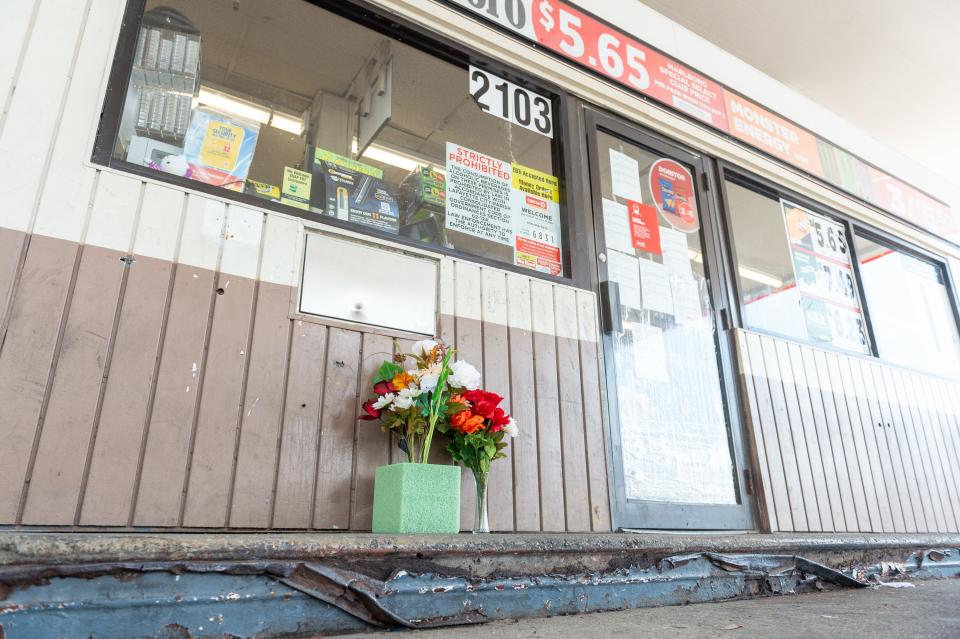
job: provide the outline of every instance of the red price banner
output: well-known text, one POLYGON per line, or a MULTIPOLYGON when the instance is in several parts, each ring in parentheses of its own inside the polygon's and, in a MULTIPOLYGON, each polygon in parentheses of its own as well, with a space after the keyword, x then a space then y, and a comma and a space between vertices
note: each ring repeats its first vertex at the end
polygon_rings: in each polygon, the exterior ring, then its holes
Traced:
POLYGON ((536 39, 545 47, 598 72, 626 86, 667 104, 715 127, 727 130, 722 87, 634 39, 567 4, 556 0, 533 0, 531 20, 536 39))

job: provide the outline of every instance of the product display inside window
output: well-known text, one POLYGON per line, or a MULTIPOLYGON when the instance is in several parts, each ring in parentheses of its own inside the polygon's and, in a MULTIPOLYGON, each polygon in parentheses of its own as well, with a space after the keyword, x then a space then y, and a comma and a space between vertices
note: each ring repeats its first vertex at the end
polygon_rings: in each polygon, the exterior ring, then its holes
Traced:
POLYGON ((460 251, 552 275, 564 276, 560 184, 557 170, 552 96, 503 77, 502 72, 447 62, 305 1, 259 2, 165 0, 146 4, 113 157, 117 160, 285 205, 305 218, 340 220, 363 230, 460 251))
POLYGON ((826 345, 864 354, 870 352, 865 321, 861 306, 844 224, 779 197, 727 180, 725 185, 729 207, 728 211, 737 261, 737 270, 745 326, 778 334, 819 345, 826 345))
POLYGON ((950 301, 942 267, 868 238, 857 235, 855 242, 866 299, 870 309, 873 331, 881 358, 916 369, 948 377, 960 378, 960 337, 950 301))

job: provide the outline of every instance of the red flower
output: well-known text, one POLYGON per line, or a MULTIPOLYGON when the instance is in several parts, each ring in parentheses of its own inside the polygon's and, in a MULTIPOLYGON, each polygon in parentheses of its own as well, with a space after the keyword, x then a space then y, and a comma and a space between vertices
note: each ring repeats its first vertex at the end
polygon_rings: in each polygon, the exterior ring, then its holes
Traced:
POLYGON ((375 384, 373 390, 378 396, 382 396, 388 393, 396 392, 395 388, 391 381, 380 381, 375 384))
POLYGON ((504 426, 508 424, 510 420, 510 416, 501 408, 497 407, 490 418, 491 423, 490 428, 490 432, 498 432, 502 430, 504 426))
POLYGON ((495 393, 482 390, 473 390, 465 393, 464 395, 471 405, 473 412, 481 415, 488 419, 491 416, 494 410, 503 398, 495 393))
POLYGON ((369 399, 363 403, 362 408, 365 412, 365 414, 358 417, 358 419, 366 421, 373 421, 380 418, 382 411, 383 410, 374 408, 373 404, 377 401, 373 399, 369 399))

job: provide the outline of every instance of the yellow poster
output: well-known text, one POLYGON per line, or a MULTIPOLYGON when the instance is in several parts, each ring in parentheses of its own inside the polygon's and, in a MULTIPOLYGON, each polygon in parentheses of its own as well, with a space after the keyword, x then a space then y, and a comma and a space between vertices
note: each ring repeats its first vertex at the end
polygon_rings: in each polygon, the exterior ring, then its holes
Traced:
POLYGON ((208 125, 201 147, 199 157, 201 163, 207 166, 230 172, 236 168, 238 158, 245 130, 240 126, 229 124, 222 121, 212 120, 208 125))
POLYGON ((512 185, 514 189, 554 202, 559 204, 559 182, 557 177, 548 174, 513 162, 512 167, 512 185))

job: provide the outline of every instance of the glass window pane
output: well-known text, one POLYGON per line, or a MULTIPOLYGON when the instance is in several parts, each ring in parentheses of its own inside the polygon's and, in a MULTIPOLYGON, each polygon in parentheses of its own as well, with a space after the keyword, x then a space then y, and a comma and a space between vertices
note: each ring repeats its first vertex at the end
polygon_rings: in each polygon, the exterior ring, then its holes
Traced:
POLYGON ((737 259, 737 271, 746 326, 819 345, 826 345, 867 354, 869 347, 844 225, 832 219, 781 199, 728 180, 726 186, 730 220, 737 259))
POLYGON ((880 356, 889 361, 943 376, 960 377, 960 338, 941 267, 867 238, 856 236, 856 247, 861 266, 860 270, 874 333, 880 356))
POLYGON ((278 203, 308 217, 333 218, 367 229, 562 276, 560 200, 553 132, 553 97, 487 73, 471 78, 467 67, 450 63, 304 1, 238 3, 231 0, 147 0, 113 158, 278 203), (497 108, 482 107, 471 95, 481 83, 497 108), (505 106, 505 118, 493 113, 505 106))
POLYGON ((737 500, 731 444, 724 407, 712 303, 704 263, 704 251, 700 220, 704 214, 689 167, 603 132, 597 134, 604 250, 607 279, 618 284, 623 331, 612 335, 612 348, 617 382, 615 392, 626 497, 630 499, 665 502, 735 504, 737 500))

